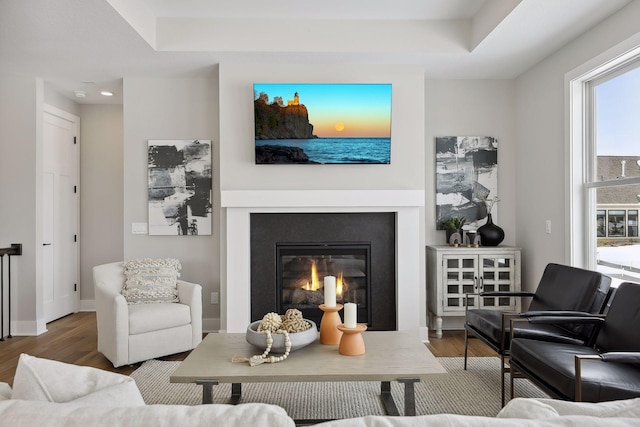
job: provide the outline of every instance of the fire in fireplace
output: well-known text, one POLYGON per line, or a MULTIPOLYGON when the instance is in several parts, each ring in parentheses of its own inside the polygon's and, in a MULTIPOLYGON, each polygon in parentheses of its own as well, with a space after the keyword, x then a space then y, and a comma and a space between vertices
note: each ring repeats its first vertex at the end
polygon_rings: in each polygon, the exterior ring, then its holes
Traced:
POLYGON ((278 312, 284 312, 291 307, 302 311, 304 316, 319 323, 322 313, 317 307, 324 302, 324 277, 329 276, 336 277, 336 298, 338 303, 352 302, 358 304, 358 322, 367 324, 370 317, 369 285, 370 287, 370 242, 357 242, 351 243, 341 242, 339 243, 276 243, 277 275, 278 312))

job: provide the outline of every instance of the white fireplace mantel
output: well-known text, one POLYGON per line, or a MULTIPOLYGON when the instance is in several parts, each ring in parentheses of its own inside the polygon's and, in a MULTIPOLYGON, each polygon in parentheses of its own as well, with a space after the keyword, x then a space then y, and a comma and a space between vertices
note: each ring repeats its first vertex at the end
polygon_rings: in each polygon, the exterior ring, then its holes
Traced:
POLYGON ((298 213, 340 212, 396 212, 396 222, 397 330, 419 330, 426 308, 423 283, 424 247, 420 210, 424 205, 424 190, 311 190, 307 191, 291 190, 222 190, 221 195, 221 206, 226 209, 223 218, 226 233, 223 237, 221 299, 221 331, 243 333, 250 321, 250 214, 255 213, 279 213, 283 212, 298 213))

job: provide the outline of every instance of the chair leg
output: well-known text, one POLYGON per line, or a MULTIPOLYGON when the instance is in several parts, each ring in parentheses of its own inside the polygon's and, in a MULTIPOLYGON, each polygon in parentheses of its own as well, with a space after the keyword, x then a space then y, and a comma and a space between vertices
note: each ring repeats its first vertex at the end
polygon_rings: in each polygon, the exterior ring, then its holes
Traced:
POLYGON ((466 328, 465 327, 464 344, 464 370, 467 370, 467 363, 468 345, 468 332, 466 328))
POLYGON ((513 399, 514 397, 514 386, 515 368, 510 363, 510 399, 513 399))
POLYGON ((505 361, 505 357, 503 353, 500 358, 501 366, 500 365, 501 379, 501 404, 503 408, 505 404, 505 367, 504 369, 505 361))

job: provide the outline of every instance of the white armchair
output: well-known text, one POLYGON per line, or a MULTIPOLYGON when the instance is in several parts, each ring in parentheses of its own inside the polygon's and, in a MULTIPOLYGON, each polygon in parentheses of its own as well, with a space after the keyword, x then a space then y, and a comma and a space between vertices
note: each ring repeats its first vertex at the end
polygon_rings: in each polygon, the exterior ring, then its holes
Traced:
POLYGON ((117 262, 97 266, 93 268, 98 336, 98 350, 117 367, 193 349, 202 341, 202 289, 200 285, 178 280, 177 288, 180 303, 128 304, 121 292, 125 281, 123 262, 117 262))

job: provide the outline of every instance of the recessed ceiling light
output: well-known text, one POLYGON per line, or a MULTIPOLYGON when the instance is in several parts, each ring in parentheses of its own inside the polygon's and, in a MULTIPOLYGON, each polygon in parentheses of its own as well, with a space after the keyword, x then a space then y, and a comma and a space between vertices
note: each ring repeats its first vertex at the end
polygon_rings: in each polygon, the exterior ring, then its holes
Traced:
POLYGON ((109 91, 100 91, 101 95, 106 96, 113 96, 113 93, 109 91))
POLYGON ((77 90, 79 91, 75 91, 75 96, 79 98, 83 98, 87 95, 85 91, 77 90))

